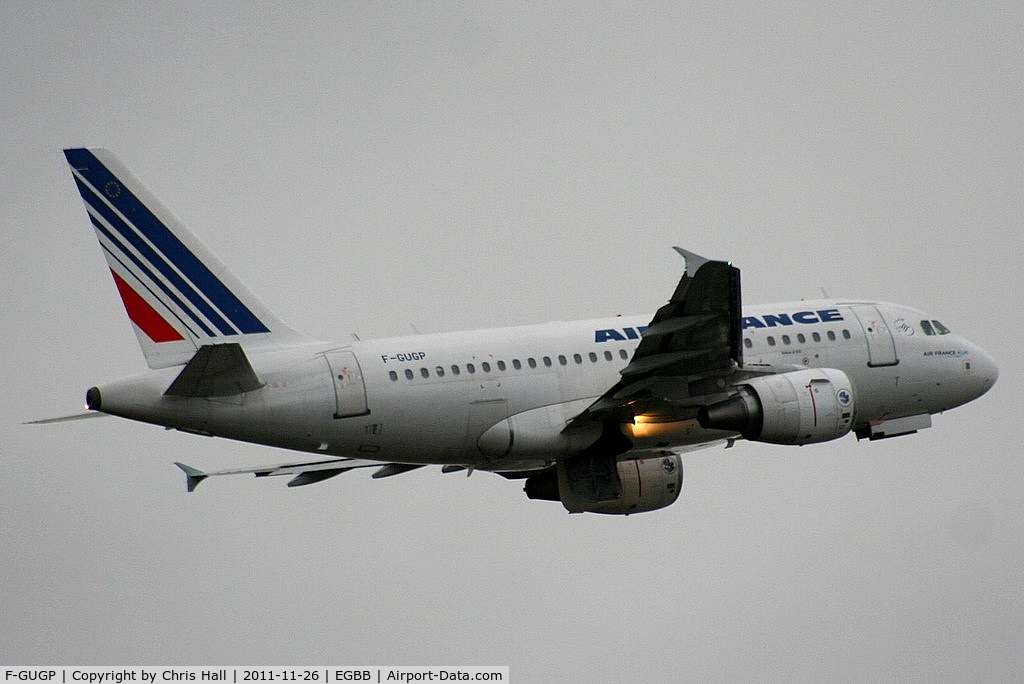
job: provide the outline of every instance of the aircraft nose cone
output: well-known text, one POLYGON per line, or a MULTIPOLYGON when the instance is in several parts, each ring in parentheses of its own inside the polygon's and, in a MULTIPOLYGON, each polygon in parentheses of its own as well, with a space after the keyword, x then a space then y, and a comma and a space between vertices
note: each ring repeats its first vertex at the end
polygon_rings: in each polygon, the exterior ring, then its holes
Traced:
POLYGON ((948 367, 951 373, 941 384, 944 397, 942 406, 938 411, 945 410, 971 402, 985 394, 993 387, 998 377, 998 368, 994 360, 990 355, 975 344, 962 338, 954 338, 960 346, 959 352, 960 356, 954 365, 948 367))
POLYGON ((999 374, 998 366, 993 358, 986 352, 978 348, 974 355, 974 360, 975 370, 979 377, 983 379, 986 384, 981 393, 987 392, 997 381, 999 374))
POLYGON ((964 379, 966 383, 962 385, 964 391, 968 394, 966 401, 971 401, 980 397, 989 391, 995 384, 999 374, 998 366, 993 358, 986 352, 975 344, 968 343, 969 354, 964 379))

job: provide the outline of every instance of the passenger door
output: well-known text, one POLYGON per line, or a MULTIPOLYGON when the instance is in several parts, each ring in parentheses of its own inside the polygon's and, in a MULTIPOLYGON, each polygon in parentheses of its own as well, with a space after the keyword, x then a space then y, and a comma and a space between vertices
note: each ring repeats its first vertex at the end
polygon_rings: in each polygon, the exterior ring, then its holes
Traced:
POLYGON ((894 340, 890 330, 876 305, 852 305, 850 308, 860 323, 866 339, 869 357, 868 366, 873 367, 897 365, 898 361, 894 340))
POLYGON ((323 354, 330 370, 336 399, 336 409, 333 417, 336 419, 369 414, 365 387, 358 362, 354 354, 350 351, 330 351, 323 354))

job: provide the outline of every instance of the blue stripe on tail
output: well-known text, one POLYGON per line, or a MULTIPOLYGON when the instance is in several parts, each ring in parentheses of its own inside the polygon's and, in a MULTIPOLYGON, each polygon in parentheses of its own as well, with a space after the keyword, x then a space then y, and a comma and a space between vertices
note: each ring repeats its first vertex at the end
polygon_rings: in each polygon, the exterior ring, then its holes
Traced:
POLYGON ((159 286, 161 290, 210 336, 217 335, 202 320, 200 313, 216 327, 222 335, 237 335, 236 330, 157 252, 128 224, 88 187, 76 178, 76 183, 87 206, 96 212, 148 262, 149 266, 124 247, 123 243, 107 229, 105 225, 94 217, 90 216, 93 223, 119 250, 122 255, 132 261, 139 270, 159 286), (193 309, 178 297, 174 290, 193 304, 193 309), (158 276, 152 269, 159 271, 158 276))
POLYGON ((268 327, 251 311, 119 180, 88 149, 70 149, 64 151, 68 162, 97 192, 78 182, 79 190, 87 204, 95 210, 128 241, 187 299, 224 335, 262 333, 270 332, 268 327), (107 206, 107 201, 128 220, 127 224, 107 206), (157 249, 152 248, 139 238, 139 233, 157 249), (212 309, 205 299, 210 301, 219 312, 212 309))

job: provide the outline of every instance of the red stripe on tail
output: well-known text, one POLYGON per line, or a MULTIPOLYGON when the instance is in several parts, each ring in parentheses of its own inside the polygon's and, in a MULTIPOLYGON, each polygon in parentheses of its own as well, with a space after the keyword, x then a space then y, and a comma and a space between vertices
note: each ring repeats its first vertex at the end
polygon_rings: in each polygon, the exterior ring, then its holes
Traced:
POLYGON ((183 336, 158 312, 146 301, 125 281, 118 274, 111 270, 117 288, 129 317, 150 339, 157 343, 182 340, 183 336))

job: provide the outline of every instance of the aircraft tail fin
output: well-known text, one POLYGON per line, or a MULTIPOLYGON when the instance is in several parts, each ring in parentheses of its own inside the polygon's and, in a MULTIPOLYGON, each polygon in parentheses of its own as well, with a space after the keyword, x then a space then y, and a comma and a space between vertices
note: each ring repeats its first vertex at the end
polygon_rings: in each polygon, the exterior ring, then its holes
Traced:
POLYGON ((187 363, 202 345, 237 342, 248 346, 294 342, 304 339, 279 320, 109 151, 97 148, 77 148, 63 150, 127 313, 150 368, 161 368, 187 363))

